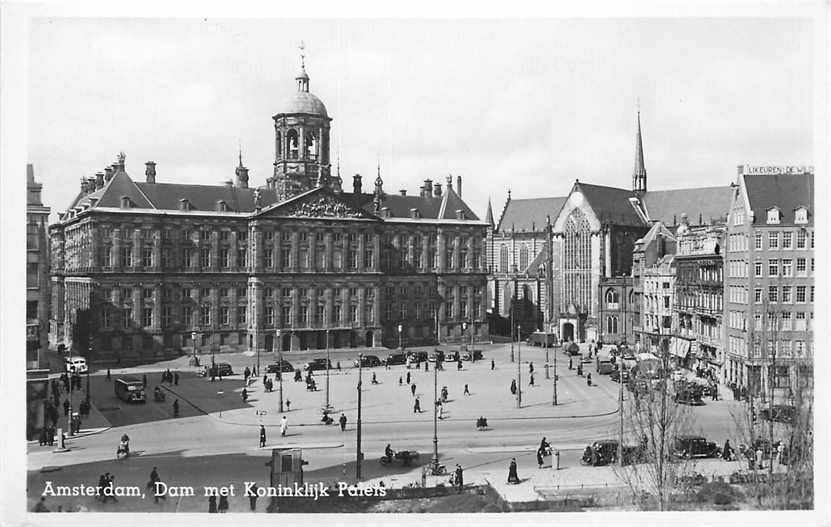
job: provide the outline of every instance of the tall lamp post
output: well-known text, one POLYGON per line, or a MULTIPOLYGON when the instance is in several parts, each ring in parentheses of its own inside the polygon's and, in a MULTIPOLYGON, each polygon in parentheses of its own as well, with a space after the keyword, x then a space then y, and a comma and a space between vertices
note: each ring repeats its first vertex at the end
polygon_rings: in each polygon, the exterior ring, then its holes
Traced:
POLYGON ((192 351, 191 366, 198 366, 197 347, 197 337, 198 335, 196 331, 192 331, 191 335, 193 352, 192 351))
POLYGON ((278 377, 279 387, 279 412, 283 413, 284 409, 283 398, 283 370, 282 347, 280 339, 281 333, 280 329, 275 329, 275 338, 276 344, 278 348, 278 369, 279 373, 278 377))
MULTIPOLYGON (((554 356, 554 361, 553 374, 554 378, 553 387, 553 405, 558 405, 557 384, 558 377, 557 374, 557 353, 555 349, 554 356)), ((555 326, 553 324, 550 329, 553 335, 555 326)))
POLYGON ((433 450, 433 457, 431 462, 433 475, 438 475, 440 472, 438 453, 437 423, 438 392, 437 391, 437 376, 438 368, 434 368, 434 396, 433 400, 434 414, 433 419, 434 423, 433 450))
POLYGON ((362 397, 362 363, 363 355, 362 353, 358 355, 359 370, 359 374, 357 386, 358 396, 357 427, 356 456, 356 478, 359 482, 361 479, 361 464, 363 456, 361 450, 361 415, 362 403, 361 405, 362 397))
POLYGON ((403 330, 403 326, 402 324, 398 324, 397 328, 399 336, 399 349, 403 351, 403 336, 402 334, 403 330))
MULTIPOLYGON (((462 337, 460 340, 460 356, 461 358, 462 344, 464 340, 464 334, 467 330, 467 323, 466 321, 462 323, 462 331, 463 329, 462 337)), ((471 352, 472 355, 472 349, 470 352, 471 352)))
POLYGON ((516 328, 517 336, 517 408, 521 408, 522 401, 521 396, 521 382, 520 378, 521 374, 521 365, 520 342, 521 338, 520 333, 520 327, 518 324, 516 328))
POLYGON ((325 410, 329 410, 331 408, 330 401, 330 363, 329 340, 329 331, 327 328, 325 332, 326 362, 326 391, 325 410))

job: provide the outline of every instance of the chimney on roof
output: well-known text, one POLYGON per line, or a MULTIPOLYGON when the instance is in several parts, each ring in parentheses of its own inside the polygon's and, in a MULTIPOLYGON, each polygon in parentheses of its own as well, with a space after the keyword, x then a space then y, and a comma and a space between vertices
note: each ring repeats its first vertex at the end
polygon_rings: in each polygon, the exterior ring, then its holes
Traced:
POLYGON ((433 183, 432 179, 425 179, 424 182, 424 193, 423 197, 431 197, 433 192, 433 183))
POLYGON ((100 171, 96 173, 96 189, 104 188, 103 187, 105 182, 104 181, 104 173, 100 171))
POLYGON ((125 153, 122 151, 118 154, 117 158, 117 162, 114 166, 118 167, 121 171, 125 171, 125 163, 126 157, 125 153))
POLYGON ((457 176, 456 180, 457 182, 457 193, 460 198, 462 197, 462 180, 461 176, 457 176))
POLYGON ((442 195, 442 185, 439 183, 435 183, 433 186, 434 193, 434 197, 441 197, 442 195))
POLYGON ((353 193, 357 195, 362 193, 362 176, 356 173, 353 177, 353 193))
POLYGON ((656 236, 656 242, 657 258, 663 258, 665 251, 665 243, 664 236, 662 232, 658 232, 656 236))
POLYGON ((407 190, 405 189, 400 189, 399 192, 401 196, 406 196, 407 192, 407 190))
POLYGON ((88 183, 88 188, 90 193, 94 192, 96 189, 96 177, 91 177, 87 179, 88 183))
POLYGON ((248 168, 243 165, 242 160, 241 152, 240 151, 239 160, 239 165, 235 168, 236 182, 236 186, 240 188, 248 188, 249 178, 248 172, 248 168))
POLYGON ((109 182, 112 178, 114 173, 112 166, 108 166, 110 167, 106 167, 104 171, 105 175, 105 182, 109 182))
POLYGON ((448 193, 451 189, 452 191, 452 175, 448 175, 447 177, 446 175, 446 183, 448 193))
POLYGON ((81 183, 80 187, 83 194, 87 194, 88 192, 88 184, 86 178, 81 177, 81 183))
POLYGON ((155 183, 156 169, 155 170, 156 163, 152 161, 147 161, 145 164, 146 168, 145 172, 146 178, 146 183, 155 183))

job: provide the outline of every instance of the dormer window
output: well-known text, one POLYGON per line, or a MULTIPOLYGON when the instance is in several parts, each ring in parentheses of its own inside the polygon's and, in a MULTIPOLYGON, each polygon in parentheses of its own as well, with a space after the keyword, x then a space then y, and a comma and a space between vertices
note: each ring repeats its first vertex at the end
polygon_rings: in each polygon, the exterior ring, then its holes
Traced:
POLYGON ((184 211, 186 211, 191 210, 191 206, 189 201, 187 198, 183 198, 179 200, 179 210, 184 211))
POLYGON ((773 207, 767 210, 767 217, 766 224, 780 224, 780 211, 777 207, 773 207))
POLYGON ((217 211, 222 212, 226 212, 228 211, 227 204, 224 200, 219 200, 217 203, 217 211))
POLYGON ((795 218, 794 222, 797 224, 808 224, 808 211, 806 207, 800 207, 795 210, 795 218))
POLYGON ((130 208, 133 206, 132 202, 128 196, 121 196, 121 208, 130 208))

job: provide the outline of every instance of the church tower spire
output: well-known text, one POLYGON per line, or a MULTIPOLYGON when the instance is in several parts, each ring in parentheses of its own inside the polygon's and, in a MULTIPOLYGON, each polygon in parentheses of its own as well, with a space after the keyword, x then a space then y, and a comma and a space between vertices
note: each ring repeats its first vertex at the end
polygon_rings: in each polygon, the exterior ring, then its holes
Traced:
POLYGON ((489 197, 486 213, 486 217, 485 220, 490 226, 492 229, 494 226, 494 222, 491 201, 489 197))
POLYGON ((638 105, 637 118, 637 129, 635 145, 635 156, 634 167, 632 177, 632 190, 636 193, 641 194, 647 192, 647 173, 645 167, 642 138, 639 103, 638 105))

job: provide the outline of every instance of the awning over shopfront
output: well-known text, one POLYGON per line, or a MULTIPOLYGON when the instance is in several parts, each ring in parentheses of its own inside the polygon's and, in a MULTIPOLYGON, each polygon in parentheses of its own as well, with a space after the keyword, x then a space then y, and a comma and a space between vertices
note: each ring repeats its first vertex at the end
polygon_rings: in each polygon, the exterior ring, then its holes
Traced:
POLYGON ((682 359, 686 358, 688 354, 690 349, 690 345, 691 341, 677 337, 673 337, 670 349, 671 354, 682 359))

